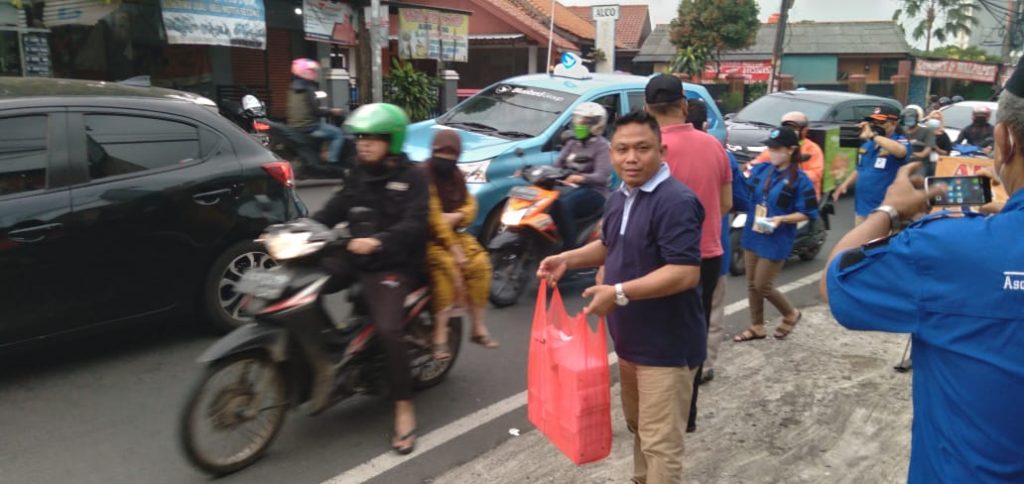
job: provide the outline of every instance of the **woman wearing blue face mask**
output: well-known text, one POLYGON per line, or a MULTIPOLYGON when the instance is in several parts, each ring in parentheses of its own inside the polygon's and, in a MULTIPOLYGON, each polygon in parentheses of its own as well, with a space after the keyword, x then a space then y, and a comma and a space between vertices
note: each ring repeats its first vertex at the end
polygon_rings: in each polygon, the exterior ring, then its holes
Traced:
POLYGON ((774 333, 775 338, 782 339, 790 334, 803 315, 774 286, 775 279, 789 257, 796 237, 796 224, 817 218, 817 201, 813 184, 797 166, 800 161, 799 138, 795 131, 787 127, 781 127, 773 130, 765 144, 769 149, 769 162, 754 166, 742 202, 748 214, 741 241, 744 250, 751 323, 751 327, 735 337, 734 341, 739 342, 765 338, 764 301, 768 300, 784 317, 774 333))

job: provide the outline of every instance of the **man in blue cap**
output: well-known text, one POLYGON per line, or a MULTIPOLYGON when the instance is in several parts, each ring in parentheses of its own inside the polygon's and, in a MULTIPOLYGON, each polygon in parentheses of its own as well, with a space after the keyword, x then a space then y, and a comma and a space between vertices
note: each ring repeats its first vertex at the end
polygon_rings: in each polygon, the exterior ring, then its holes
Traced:
POLYGON ((892 182, 899 168, 910 161, 911 147, 906 137, 897 130, 900 113, 895 107, 888 105, 881 105, 874 108, 873 113, 867 116, 860 125, 861 130, 860 138, 865 143, 860 147, 857 168, 835 191, 833 195, 834 200, 838 200, 852 186, 856 183, 855 202, 855 224, 859 225, 871 211, 880 205, 888 187, 892 182))
POLYGON ((1024 69, 1017 69, 1000 97, 995 137, 996 146, 995 171, 1011 197, 1004 207, 991 207, 996 215, 943 212, 927 216, 897 235, 889 236, 904 220, 928 210, 928 199, 944 189, 934 186, 929 194, 916 189, 910 176, 917 162, 901 168, 881 205, 869 213, 864 222, 845 236, 833 251, 821 289, 839 323, 851 329, 911 333, 914 351, 912 448, 908 479, 909 483, 1024 482, 1024 421, 1019 410, 1024 397, 1024 244, 1020 243, 1024 228, 1024 69))

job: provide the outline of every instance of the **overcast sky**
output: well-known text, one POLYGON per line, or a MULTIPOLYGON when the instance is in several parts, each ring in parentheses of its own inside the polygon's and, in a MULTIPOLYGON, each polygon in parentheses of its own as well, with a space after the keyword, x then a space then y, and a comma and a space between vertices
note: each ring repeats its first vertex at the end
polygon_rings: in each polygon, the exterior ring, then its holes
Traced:
MULTIPOLYGON (((897 0, 855 0, 851 1, 829 0, 796 0, 790 12, 790 20, 795 21, 805 20, 826 21, 890 20, 899 3, 897 0)), ((636 4, 645 4, 650 6, 653 24, 669 23, 675 16, 678 6, 678 0, 561 0, 562 4, 571 5, 636 4)), ((782 0, 757 0, 760 7, 760 18, 763 22, 774 12, 778 11, 782 0)), ((912 43, 912 39, 907 40, 912 43)))

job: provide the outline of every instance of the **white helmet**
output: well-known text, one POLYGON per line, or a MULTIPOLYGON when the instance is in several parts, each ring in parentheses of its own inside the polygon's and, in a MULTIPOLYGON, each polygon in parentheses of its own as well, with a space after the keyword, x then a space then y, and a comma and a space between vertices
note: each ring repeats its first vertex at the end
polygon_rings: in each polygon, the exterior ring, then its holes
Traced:
POLYGON ((607 112, 603 105, 593 102, 584 102, 577 106, 573 111, 573 124, 589 126, 591 135, 603 135, 607 120, 607 112))

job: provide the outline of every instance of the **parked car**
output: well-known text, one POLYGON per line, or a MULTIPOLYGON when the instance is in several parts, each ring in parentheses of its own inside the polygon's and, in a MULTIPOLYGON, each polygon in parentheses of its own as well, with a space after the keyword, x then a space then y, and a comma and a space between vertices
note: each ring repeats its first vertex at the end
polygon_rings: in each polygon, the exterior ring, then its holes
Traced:
POLYGON ((976 107, 988 107, 991 111, 990 124, 994 125, 998 108, 998 102, 978 101, 964 101, 946 106, 940 109, 943 115, 944 126, 944 130, 949 137, 954 143, 959 136, 961 130, 972 124, 973 118, 973 112, 976 107))
MULTIPOLYGON (((421 161, 430 157, 432 139, 439 129, 456 129, 462 132, 463 156, 458 166, 464 173, 471 192, 477 197, 480 208, 478 216, 469 229, 487 241, 497 228, 502 206, 511 187, 525 185, 525 181, 514 174, 524 166, 550 165, 555 161, 562 145, 561 134, 570 126, 572 110, 580 103, 592 101, 605 106, 609 113, 608 132, 617 117, 631 110, 643 108, 644 102, 644 89, 648 81, 646 77, 618 74, 592 74, 582 79, 539 74, 511 78, 489 86, 438 118, 410 126, 404 151, 414 160, 421 161)), ((724 143, 725 127, 721 114, 707 90, 701 85, 685 84, 686 97, 703 99, 708 105, 709 124, 708 131, 724 143)))
POLYGON ((0 346, 119 323, 177 314, 200 315, 220 329, 231 329, 244 321, 237 312, 240 297, 232 290, 237 279, 251 267, 275 264, 254 240, 267 225, 303 216, 308 212, 294 191, 291 167, 218 113, 212 100, 183 92, 92 81, 2 78, 0 86, 0 346), (265 217, 257 207, 257 196, 268 198, 273 216, 265 217))
POLYGON ((778 125, 782 116, 787 112, 796 111, 803 112, 808 118, 812 127, 820 127, 830 125, 840 125, 840 146, 845 147, 857 147, 861 144, 857 138, 859 131, 855 126, 877 106, 886 104, 902 110, 901 103, 892 99, 855 93, 832 91, 795 90, 773 93, 759 98, 735 114, 728 117, 726 123, 728 134, 727 148, 734 154, 739 162, 744 163, 757 157, 765 148, 762 142, 767 139, 769 131, 778 125))

